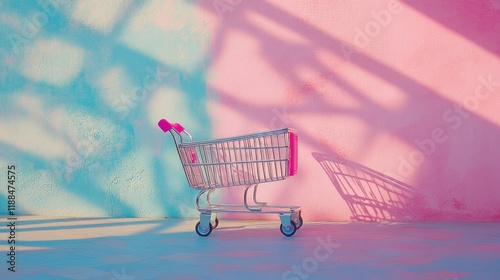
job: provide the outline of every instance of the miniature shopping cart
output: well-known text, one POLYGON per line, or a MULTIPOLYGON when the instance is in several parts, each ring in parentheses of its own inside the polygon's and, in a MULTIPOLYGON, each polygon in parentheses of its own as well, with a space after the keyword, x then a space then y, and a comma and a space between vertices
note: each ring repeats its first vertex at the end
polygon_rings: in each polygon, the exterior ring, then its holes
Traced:
POLYGON ((303 222, 299 206, 270 205, 265 202, 257 201, 257 190, 259 184, 281 180, 296 174, 298 165, 297 155, 298 139, 293 130, 288 128, 228 138, 203 141, 194 141, 191 135, 178 123, 172 124, 163 119, 158 122, 158 126, 165 132, 170 132, 173 138, 188 182, 191 187, 199 191, 196 200, 197 209, 200 213, 200 219, 195 228, 197 234, 201 236, 208 236, 218 225, 217 213, 229 212, 279 214, 281 223, 280 229, 283 235, 290 237, 302 226, 303 222), (235 186, 245 186, 243 204, 215 204, 210 201, 210 194, 217 189, 235 186), (247 198, 250 188, 253 188, 253 202, 249 204, 247 198), (204 196, 204 202, 200 205, 200 199, 204 196))

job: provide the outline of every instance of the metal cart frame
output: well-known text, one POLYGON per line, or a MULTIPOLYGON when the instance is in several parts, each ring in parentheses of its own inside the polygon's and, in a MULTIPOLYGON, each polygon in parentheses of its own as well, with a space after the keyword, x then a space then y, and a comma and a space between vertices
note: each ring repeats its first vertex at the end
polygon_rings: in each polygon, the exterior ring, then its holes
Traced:
POLYGON ((282 180, 297 173, 298 162, 297 153, 298 137, 293 129, 288 128, 227 138, 202 141, 193 141, 193 137, 178 123, 173 124, 162 118, 157 124, 165 133, 169 132, 173 139, 188 182, 191 187, 199 191, 196 200, 196 205, 200 215, 200 220, 196 225, 195 230, 199 236, 208 236, 219 224, 217 213, 226 212, 273 214, 279 214, 281 223, 280 230, 284 236, 291 237, 303 224, 300 206, 282 205, 272 205, 257 200, 258 184, 282 180), (235 186, 245 186, 243 204, 219 204, 210 202, 210 196, 215 190, 235 186), (253 193, 251 202, 247 201, 251 188, 253 193))

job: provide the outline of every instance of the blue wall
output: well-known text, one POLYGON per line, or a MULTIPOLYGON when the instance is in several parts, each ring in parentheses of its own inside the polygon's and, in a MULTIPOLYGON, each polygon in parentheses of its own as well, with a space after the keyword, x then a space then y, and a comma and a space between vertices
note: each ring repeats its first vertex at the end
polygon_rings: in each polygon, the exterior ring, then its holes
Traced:
MULTIPOLYGON (((78 216, 112 216, 183 217, 196 215, 194 200, 196 193, 187 186, 172 140, 156 127, 157 120, 164 117, 184 124, 197 139, 210 138, 210 124, 206 110, 206 76, 205 72, 207 35, 203 30, 203 23, 197 22, 192 15, 193 9, 190 3, 181 1, 135 1, 0 1, 0 62, 0 154, 1 182, 6 182, 6 165, 15 164, 17 168, 16 199, 18 214, 78 216)), ((6 205, 7 188, 0 188, 0 203, 6 205)), ((7 207, 0 207, 0 214, 7 214, 7 207)))

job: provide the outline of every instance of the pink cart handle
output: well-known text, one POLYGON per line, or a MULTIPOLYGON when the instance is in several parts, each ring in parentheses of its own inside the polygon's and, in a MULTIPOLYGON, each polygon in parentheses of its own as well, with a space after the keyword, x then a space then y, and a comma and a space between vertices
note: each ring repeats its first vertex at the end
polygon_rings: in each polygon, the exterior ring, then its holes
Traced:
POLYGON ((158 125, 161 129, 165 133, 169 131, 173 128, 174 128, 173 125, 166 120, 165 119, 161 119, 158 123, 158 125))
POLYGON ((183 132, 185 129, 181 124, 177 123, 176 123, 172 125, 173 129, 174 129, 179 133, 183 132))

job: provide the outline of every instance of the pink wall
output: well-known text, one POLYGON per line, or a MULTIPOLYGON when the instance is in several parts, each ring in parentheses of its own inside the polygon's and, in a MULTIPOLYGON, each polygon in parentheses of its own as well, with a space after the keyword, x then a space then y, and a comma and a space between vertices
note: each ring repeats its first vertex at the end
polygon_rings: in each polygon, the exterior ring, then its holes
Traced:
MULTIPOLYGON (((500 150, 498 146, 500 135, 500 60, 500 2, 496 1, 295 1, 209 1, 200 1, 200 16, 207 20, 210 39, 207 105, 213 128, 213 137, 222 137, 283 127, 293 127, 299 130, 299 174, 287 180, 262 187, 262 200, 303 205, 304 220, 367 221, 500 221, 500 150)), ((224 196, 230 202, 241 196, 239 191, 228 189, 224 196)))

